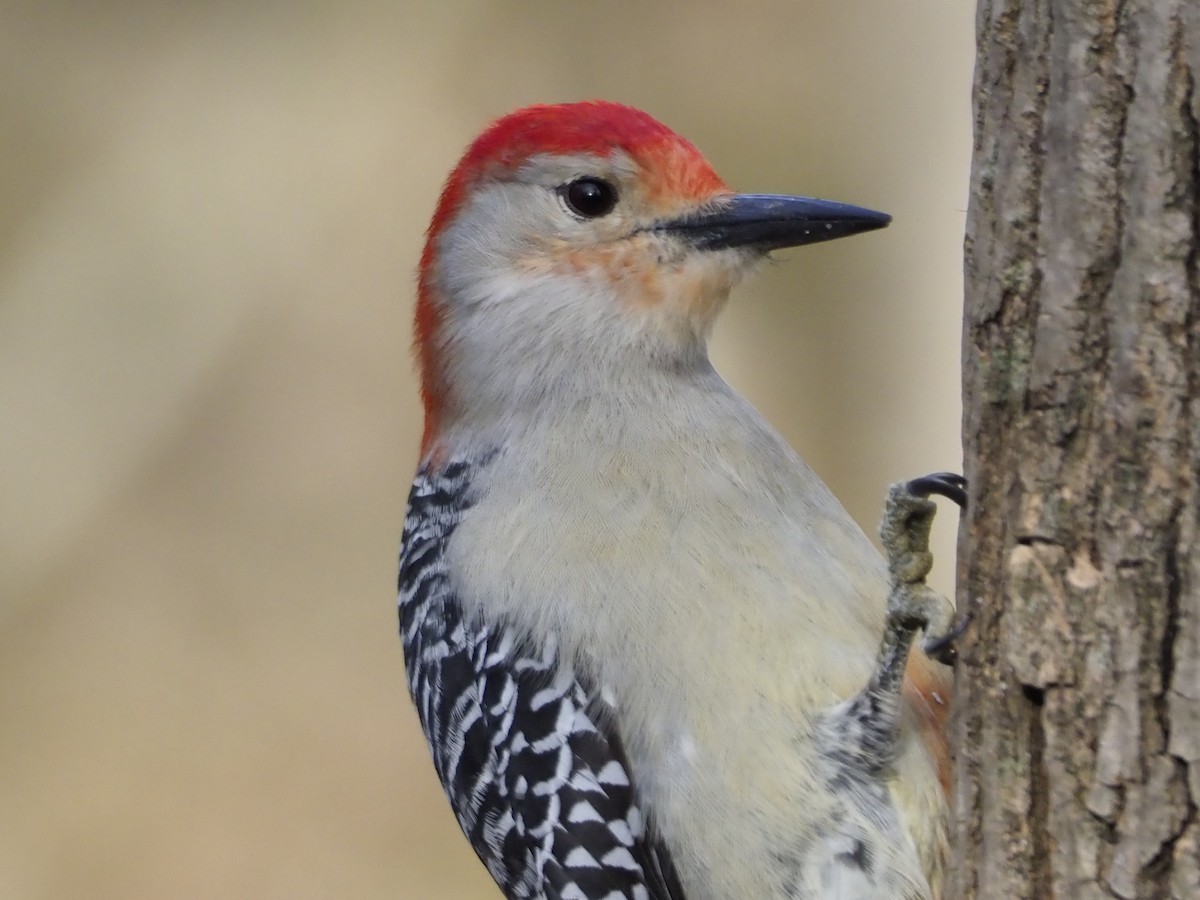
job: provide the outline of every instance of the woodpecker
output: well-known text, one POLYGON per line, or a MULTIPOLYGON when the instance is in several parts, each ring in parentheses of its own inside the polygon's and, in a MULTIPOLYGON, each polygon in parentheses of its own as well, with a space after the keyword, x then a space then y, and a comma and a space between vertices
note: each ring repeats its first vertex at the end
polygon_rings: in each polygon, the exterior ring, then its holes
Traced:
POLYGON ((937 475, 893 487, 884 522, 885 561, 827 488, 764 419, 715 372, 706 350, 708 335, 732 288, 771 251, 883 228, 888 215, 812 197, 733 193, 692 144, 644 112, 616 103, 596 101, 528 107, 495 121, 470 145, 440 194, 420 263, 414 337, 426 417, 420 463, 410 495, 400 556, 399 613, 408 682, 437 770, 461 827, 507 898, 710 900, 938 897, 947 842, 945 717, 952 686, 950 669, 908 647, 921 627, 931 654, 952 639, 949 603, 924 587, 933 492, 964 500, 961 478, 937 475))

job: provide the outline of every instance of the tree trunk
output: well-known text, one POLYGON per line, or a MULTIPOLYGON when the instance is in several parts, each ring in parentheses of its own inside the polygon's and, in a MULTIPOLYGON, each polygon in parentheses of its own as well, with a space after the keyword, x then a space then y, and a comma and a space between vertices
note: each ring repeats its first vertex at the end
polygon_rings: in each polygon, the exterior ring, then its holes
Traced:
POLYGON ((964 446, 971 501, 961 531, 959 607, 973 611, 974 625, 962 643, 954 726, 956 847, 951 866, 951 896, 1002 898, 1200 898, 1200 280, 1200 0, 980 0, 975 94, 976 134, 966 246, 964 446))

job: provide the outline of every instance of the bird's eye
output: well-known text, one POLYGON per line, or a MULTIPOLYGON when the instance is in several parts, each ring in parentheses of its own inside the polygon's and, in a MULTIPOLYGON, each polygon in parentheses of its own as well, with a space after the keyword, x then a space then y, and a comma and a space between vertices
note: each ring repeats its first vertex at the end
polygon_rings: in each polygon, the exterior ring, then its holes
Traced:
POLYGON ((570 182, 559 189, 568 207, 577 214, 586 218, 597 218, 608 214, 615 207, 618 198, 615 187, 610 183, 602 179, 593 177, 583 177, 570 182))

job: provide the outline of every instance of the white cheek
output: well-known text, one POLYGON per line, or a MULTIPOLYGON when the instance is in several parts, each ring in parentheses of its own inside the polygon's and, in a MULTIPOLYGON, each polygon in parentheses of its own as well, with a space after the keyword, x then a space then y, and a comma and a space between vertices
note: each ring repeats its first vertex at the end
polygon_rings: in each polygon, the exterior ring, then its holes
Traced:
POLYGON ((462 306, 472 308, 501 307, 517 300, 526 288, 524 281, 519 275, 504 267, 495 266, 482 275, 473 277, 462 285, 455 295, 456 302, 462 306))

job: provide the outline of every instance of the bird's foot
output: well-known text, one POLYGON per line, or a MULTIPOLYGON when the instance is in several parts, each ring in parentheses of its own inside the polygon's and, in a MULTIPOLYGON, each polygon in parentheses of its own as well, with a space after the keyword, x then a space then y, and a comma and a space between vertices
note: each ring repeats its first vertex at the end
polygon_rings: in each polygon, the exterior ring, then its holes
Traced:
POLYGON ((825 725, 828 744, 838 747, 838 758, 858 760, 858 767, 871 772, 884 772, 893 763, 898 744, 901 697, 910 648, 916 632, 922 628, 927 636, 922 647, 927 654, 947 664, 954 660, 954 642, 968 626, 965 620, 955 625, 953 604, 927 586, 925 579, 932 566, 929 537, 936 508, 929 494, 946 495, 965 507, 965 478, 950 474, 936 474, 891 486, 880 530, 891 581, 886 620, 875 667, 865 689, 838 708, 825 725))
POLYGON ((955 642, 970 624, 967 618, 954 622, 954 608, 950 601, 927 586, 925 579, 933 564, 928 540, 937 508, 929 496, 935 494, 947 497, 962 507, 966 506, 966 479, 954 473, 938 473, 895 484, 890 488, 880 532, 891 578, 891 589, 888 600, 885 646, 898 643, 903 647, 903 660, 893 659, 901 666, 906 660, 906 649, 916 629, 922 629, 926 635, 921 647, 928 656, 950 665, 955 659, 955 642))

